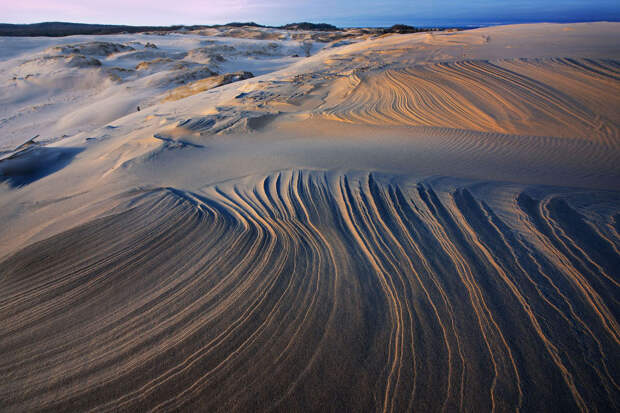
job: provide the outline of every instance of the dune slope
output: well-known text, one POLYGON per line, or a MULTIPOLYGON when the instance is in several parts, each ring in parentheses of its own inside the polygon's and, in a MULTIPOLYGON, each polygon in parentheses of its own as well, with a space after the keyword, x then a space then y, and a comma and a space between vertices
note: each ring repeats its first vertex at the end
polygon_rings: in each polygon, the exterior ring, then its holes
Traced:
POLYGON ((618 407, 617 377, 619 328, 613 312, 618 292, 618 215, 608 217, 616 227, 600 227, 552 192, 541 200, 520 192, 513 201, 523 226, 514 229, 466 187, 447 192, 435 189, 431 182, 403 183, 371 175, 352 176, 295 170, 208 187, 206 196, 166 187, 131 195, 122 210, 29 246, 1 263, 4 279, 0 302, 2 309, 2 397, 5 409, 96 410, 175 409, 239 410, 274 409, 279 411, 337 409, 400 411, 416 407, 426 410, 535 410, 587 408, 606 410, 618 407))
POLYGON ((526 135, 576 137, 586 137, 609 144, 618 142, 620 119, 617 109, 620 105, 619 73, 620 69, 616 60, 568 59, 524 59, 493 61, 465 61, 424 65, 402 70, 388 70, 368 75, 360 74, 346 80, 351 83, 343 98, 336 99, 339 103, 333 108, 324 109, 328 117, 343 121, 369 123, 378 125, 401 124, 416 126, 433 126, 526 135))

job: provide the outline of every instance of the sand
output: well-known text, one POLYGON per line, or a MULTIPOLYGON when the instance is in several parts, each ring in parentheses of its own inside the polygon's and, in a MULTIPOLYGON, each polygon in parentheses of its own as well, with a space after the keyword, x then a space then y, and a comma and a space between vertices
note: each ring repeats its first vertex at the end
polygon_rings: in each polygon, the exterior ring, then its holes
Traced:
POLYGON ((1 51, 0 174, 0 409, 10 411, 551 411, 612 411, 620 409, 620 333, 619 318, 620 271, 620 23, 589 23, 500 26, 459 32, 394 35, 291 33, 269 29, 229 29, 157 35, 81 36, 53 39, 0 39, 1 51))

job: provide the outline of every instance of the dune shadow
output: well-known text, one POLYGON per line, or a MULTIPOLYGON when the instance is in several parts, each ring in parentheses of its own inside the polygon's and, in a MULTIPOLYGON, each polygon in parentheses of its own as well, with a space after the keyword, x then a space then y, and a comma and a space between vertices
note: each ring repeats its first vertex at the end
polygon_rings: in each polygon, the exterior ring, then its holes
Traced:
POLYGON ((4 159, 0 160, 0 182, 6 182, 12 188, 22 187, 54 173, 66 167, 74 158, 79 153, 83 150, 82 148, 56 147, 41 147, 37 146, 28 148, 18 152, 4 159))

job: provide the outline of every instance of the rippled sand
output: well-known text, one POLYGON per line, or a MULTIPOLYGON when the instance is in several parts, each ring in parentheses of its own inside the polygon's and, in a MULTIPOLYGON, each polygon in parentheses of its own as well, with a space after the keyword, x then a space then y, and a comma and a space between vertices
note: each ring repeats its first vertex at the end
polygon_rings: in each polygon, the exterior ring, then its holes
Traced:
POLYGON ((17 411, 614 411, 620 409, 620 134, 620 51, 617 45, 620 24, 601 24, 508 26, 453 33, 418 34, 352 39, 350 45, 333 45, 274 72, 152 106, 44 145, 31 143, 1 156, 0 208, 0 410, 17 411))

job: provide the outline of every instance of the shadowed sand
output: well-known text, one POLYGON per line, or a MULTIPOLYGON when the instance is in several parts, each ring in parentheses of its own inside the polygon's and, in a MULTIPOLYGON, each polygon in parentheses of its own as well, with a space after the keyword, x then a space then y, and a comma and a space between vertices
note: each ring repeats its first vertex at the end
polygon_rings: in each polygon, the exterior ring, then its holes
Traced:
MULTIPOLYGON (((273 49, 292 47, 286 34, 249 29, 208 34, 236 50, 225 49, 229 78, 210 69, 176 68, 160 60, 118 81, 100 94, 91 91, 92 108, 70 112, 77 101, 55 102, 48 115, 67 110, 67 137, 46 117, 38 97, 28 95, 33 107, 17 110, 30 86, 22 85, 5 93, 16 113, 5 118, 6 148, 22 131, 32 131, 17 119, 39 119, 42 137, 2 154, 0 161, 0 351, 0 411, 617 411, 620 407, 620 328, 618 321, 620 290, 620 51, 617 45, 620 24, 598 24, 505 26, 463 32, 361 37, 309 47, 311 56, 294 61, 273 49), (129 89, 149 101, 140 112, 112 113, 107 104, 124 101, 129 89), (246 63, 272 69, 254 77, 240 76, 246 63), (240 48, 255 53, 238 58, 240 48)), ((185 61, 187 56, 210 55, 214 40, 193 34, 163 36, 162 58, 185 61), (177 41, 190 51, 179 54, 177 41)), ((33 60, 26 49, 24 56, 7 59, 3 67, 18 67, 18 59, 33 60)), ((120 46, 109 50, 115 60, 129 51, 120 46)), ((104 47, 87 38, 83 50, 104 47)), ((75 69, 71 76, 93 76, 97 73, 75 69)), ((39 77, 59 75, 50 69, 39 77)))
POLYGON ((523 193, 515 194, 511 207, 519 218, 519 228, 501 218, 465 186, 446 192, 430 182, 405 183, 369 175, 354 177, 296 170, 207 187, 205 196, 166 187, 128 195, 122 210, 29 246, 4 262, 2 303, 3 400, 16 409, 189 409, 351 409, 362 410, 449 409, 524 410, 590 408, 611 409, 617 403, 618 325, 613 313, 618 282, 617 227, 599 227, 553 192, 540 199, 523 193))

